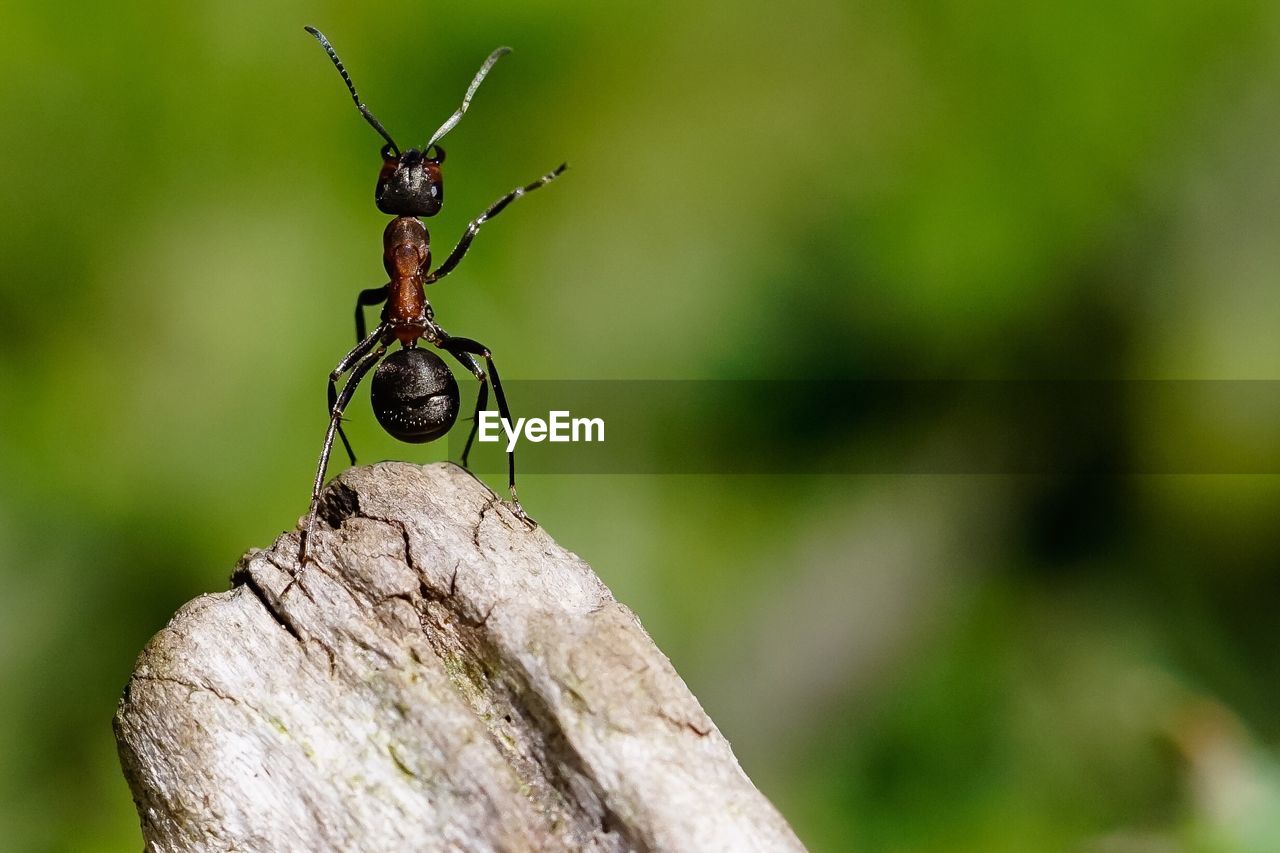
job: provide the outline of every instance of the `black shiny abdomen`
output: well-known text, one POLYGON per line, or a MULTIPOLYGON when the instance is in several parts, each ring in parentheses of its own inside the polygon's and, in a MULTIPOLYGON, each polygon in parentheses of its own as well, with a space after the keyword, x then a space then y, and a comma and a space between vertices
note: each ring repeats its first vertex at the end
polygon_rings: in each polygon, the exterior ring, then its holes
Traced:
POLYGON ((397 439, 410 443, 429 442, 446 434, 455 422, 459 409, 459 390, 455 377, 441 358, 433 352, 416 348, 398 350, 385 358, 374 373, 371 388, 372 405, 376 418, 386 431, 397 439))

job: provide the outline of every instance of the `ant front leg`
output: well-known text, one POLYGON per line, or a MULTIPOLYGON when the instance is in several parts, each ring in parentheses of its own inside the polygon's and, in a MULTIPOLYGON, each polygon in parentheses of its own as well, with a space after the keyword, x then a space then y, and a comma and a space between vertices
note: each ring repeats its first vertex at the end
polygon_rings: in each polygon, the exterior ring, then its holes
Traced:
MULTIPOLYGON (((473 357, 478 355, 484 359, 488 369, 488 376, 491 381, 500 416, 509 424, 513 421, 497 369, 489 349, 479 342, 465 338, 446 336, 436 345, 452 354, 475 374, 481 383, 477 399, 476 419, 463 454, 464 464, 477 431, 479 414, 487 404, 487 383, 483 372, 473 357)), ((525 513, 519 501, 516 487, 514 450, 508 450, 509 490, 515 515, 531 529, 537 526, 536 522, 525 513)))
POLYGON ((330 419, 322 449, 314 482, 306 528, 302 537, 299 559, 300 564, 305 564, 307 551, 311 538, 318 510, 318 501, 336 434, 341 432, 340 423, 344 412, 362 379, 386 352, 386 344, 376 345, 385 330, 385 325, 380 325, 377 330, 346 355, 330 375, 329 386, 332 395, 336 380, 350 369, 350 375, 340 394, 336 395, 330 409, 330 419))
POLYGON ((559 167, 530 184, 517 188, 497 200, 483 213, 469 223, 461 239, 446 259, 432 272, 426 278, 424 284, 431 284, 445 276, 454 269, 466 254, 472 241, 484 223, 497 215, 511 203, 524 195, 549 183, 565 171, 567 164, 562 163, 559 167))
POLYGON ((364 341, 366 335, 366 326, 364 314, 364 307, 382 304, 387 300, 389 288, 386 284, 381 287, 368 289, 360 291, 355 308, 356 342, 364 341))

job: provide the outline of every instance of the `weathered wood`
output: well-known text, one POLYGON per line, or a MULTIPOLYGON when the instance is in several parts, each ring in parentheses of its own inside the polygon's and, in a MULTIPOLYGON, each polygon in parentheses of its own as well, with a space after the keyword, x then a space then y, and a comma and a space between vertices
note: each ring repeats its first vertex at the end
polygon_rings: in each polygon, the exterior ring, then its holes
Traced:
POLYGON ((387 463, 346 471, 326 490, 311 563, 299 571, 297 533, 282 534, 271 550, 249 552, 235 571, 233 589, 189 602, 143 651, 114 720, 122 763, 138 807, 148 850, 348 851, 467 850, 801 850, 791 829, 740 769, 728 744, 631 612, 615 600, 585 562, 558 546, 542 529, 530 531, 482 484, 456 466, 387 463))

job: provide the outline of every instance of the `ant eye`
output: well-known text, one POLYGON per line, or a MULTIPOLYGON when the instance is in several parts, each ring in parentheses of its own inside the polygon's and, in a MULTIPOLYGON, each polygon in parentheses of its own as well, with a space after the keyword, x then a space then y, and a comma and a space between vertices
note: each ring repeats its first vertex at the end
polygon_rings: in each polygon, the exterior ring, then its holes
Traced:
POLYGON ((445 152, 443 148, 436 144, 432 144, 426 153, 428 159, 438 164, 444 162, 445 158, 445 152))
POLYGON ((380 151, 380 156, 385 160, 389 160, 396 159, 391 145, 387 144, 382 147, 380 151))

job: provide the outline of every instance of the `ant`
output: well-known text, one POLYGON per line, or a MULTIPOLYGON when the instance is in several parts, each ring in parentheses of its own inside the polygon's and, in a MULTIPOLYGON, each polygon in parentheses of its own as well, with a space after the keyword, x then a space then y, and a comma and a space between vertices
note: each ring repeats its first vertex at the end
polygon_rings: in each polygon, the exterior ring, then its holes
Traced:
MULTIPOLYGON (((551 182, 567 168, 565 163, 537 180, 507 193, 471 222, 448 257, 432 270, 428 230, 418 218, 436 215, 444 204, 442 166, 446 153, 438 142, 459 123, 476 91, 494 65, 511 48, 499 47, 488 56, 468 86, 460 106, 435 132, 421 149, 402 150, 360 99, 351 78, 326 36, 309 25, 305 30, 319 42, 342 77, 361 115, 385 141, 374 197, 379 210, 395 217, 385 228, 383 260, 389 283, 360 292, 355 308, 356 344, 330 373, 328 382, 329 422, 313 486, 307 525, 301 543, 300 562, 304 564, 317 516, 319 497, 336 435, 340 438, 353 465, 356 456, 341 426, 343 414, 361 380, 376 366, 371 383, 371 400, 376 419, 391 436, 409 443, 425 443, 445 435, 455 423, 460 405, 457 381, 438 354, 417 347, 421 340, 449 353, 479 380, 475 418, 461 457, 464 468, 477 433, 480 412, 487 408, 490 380, 501 418, 512 420, 491 350, 474 339, 452 336, 436 323, 424 289, 452 272, 467 252, 480 227, 520 197, 551 182), (367 335, 364 308, 385 303, 379 325, 367 335), (398 340, 402 348, 387 356, 388 348, 398 340), (350 374, 339 393, 336 382, 345 374, 350 374), (476 359, 483 358, 487 373, 476 359)), ((514 451, 508 451, 508 484, 515 514, 532 529, 537 524, 524 513, 516 493, 514 451)))

